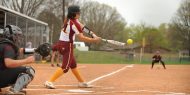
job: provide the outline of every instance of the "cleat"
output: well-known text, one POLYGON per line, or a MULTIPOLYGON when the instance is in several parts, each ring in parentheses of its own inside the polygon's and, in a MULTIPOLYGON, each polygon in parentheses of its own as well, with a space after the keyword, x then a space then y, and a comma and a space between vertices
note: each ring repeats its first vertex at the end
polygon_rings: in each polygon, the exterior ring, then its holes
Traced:
POLYGON ((84 82, 80 82, 78 85, 79 88, 92 88, 94 86, 87 84, 89 83, 84 82))
POLYGON ((45 87, 49 89, 55 89, 55 87, 53 83, 48 81, 47 80, 44 84, 45 87))
POLYGON ((54 64, 51 64, 51 67, 54 67, 54 64))
POLYGON ((57 66, 57 67, 61 67, 58 63, 57 66))

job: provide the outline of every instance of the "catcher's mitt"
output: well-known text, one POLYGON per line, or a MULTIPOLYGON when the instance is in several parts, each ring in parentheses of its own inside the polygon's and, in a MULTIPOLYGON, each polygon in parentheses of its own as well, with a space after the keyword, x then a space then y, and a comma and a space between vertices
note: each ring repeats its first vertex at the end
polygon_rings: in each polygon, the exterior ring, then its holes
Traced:
POLYGON ((48 43, 44 43, 40 45, 39 45, 37 49, 34 51, 40 54, 41 56, 46 57, 50 54, 51 50, 51 45, 48 43))

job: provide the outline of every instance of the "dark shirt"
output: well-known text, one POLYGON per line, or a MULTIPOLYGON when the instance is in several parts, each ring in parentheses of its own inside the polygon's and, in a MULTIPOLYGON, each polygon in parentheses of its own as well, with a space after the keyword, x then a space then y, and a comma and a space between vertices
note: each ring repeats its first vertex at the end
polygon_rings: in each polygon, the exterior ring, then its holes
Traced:
POLYGON ((159 55, 154 55, 152 58, 154 59, 152 60, 159 61, 161 60, 161 56, 159 55))
POLYGON ((7 58, 16 59, 17 55, 17 54, 13 48, 12 45, 5 43, 1 44, 0 45, 0 70, 3 70, 7 68, 5 65, 4 59, 7 58))

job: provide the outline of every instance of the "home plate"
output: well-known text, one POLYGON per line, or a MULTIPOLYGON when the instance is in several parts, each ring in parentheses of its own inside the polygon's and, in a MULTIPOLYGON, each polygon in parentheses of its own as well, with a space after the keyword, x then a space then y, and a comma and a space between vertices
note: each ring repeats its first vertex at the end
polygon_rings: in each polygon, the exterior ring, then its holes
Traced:
POLYGON ((67 90, 68 92, 79 93, 91 93, 95 91, 92 91, 87 90, 75 89, 70 89, 72 90, 67 90))

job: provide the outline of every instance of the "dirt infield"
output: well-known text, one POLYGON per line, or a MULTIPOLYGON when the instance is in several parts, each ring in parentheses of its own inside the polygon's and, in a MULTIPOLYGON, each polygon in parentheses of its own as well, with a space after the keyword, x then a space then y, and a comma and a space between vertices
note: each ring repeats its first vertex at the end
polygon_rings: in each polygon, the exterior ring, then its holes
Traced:
POLYGON ((44 88, 43 83, 52 75, 56 68, 57 67, 52 67, 51 68, 49 64, 34 64, 36 65, 32 65, 36 70, 36 74, 35 78, 26 90, 28 95, 83 95, 190 95, 190 65, 166 65, 167 69, 165 71, 161 66, 155 65, 155 69, 150 69, 150 65, 145 65, 133 64, 135 65, 127 64, 79 64, 79 68, 84 78, 90 83, 95 86, 92 88, 78 88, 77 85, 77 81, 70 71, 57 80, 56 80, 55 84, 57 88, 55 89, 48 89, 44 88))

